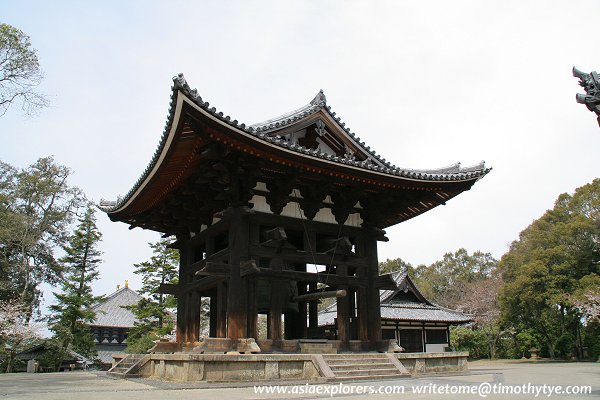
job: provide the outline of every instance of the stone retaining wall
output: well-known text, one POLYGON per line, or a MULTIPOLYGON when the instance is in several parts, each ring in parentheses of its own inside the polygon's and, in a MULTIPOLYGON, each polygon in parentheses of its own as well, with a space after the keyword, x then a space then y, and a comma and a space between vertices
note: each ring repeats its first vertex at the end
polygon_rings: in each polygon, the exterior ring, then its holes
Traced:
POLYGON ((468 370, 467 360, 469 352, 440 352, 438 353, 400 353, 394 354, 398 359, 412 375, 442 374, 449 373, 463 372, 468 370))

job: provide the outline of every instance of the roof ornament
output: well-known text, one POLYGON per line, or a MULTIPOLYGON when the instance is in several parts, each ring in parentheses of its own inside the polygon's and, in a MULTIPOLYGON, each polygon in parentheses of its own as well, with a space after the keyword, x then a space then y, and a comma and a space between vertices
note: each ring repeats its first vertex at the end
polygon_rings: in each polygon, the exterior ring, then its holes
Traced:
POLYGON ((344 144, 344 154, 343 158, 349 160, 356 160, 356 158, 354 154, 354 152, 348 145, 344 144))
POLYGON ((183 73, 179 73, 177 76, 173 77, 173 80, 176 88, 184 89, 189 88, 189 85, 188 85, 183 73))
POLYGON ((572 68, 573 76, 579 79, 579 85, 585 90, 586 94, 576 94, 576 101, 581 104, 585 104, 587 108, 598 116, 598 122, 600 126, 600 79, 597 72, 593 71, 589 74, 581 71, 574 67, 572 68))
POLYGON ((324 136, 326 133, 325 124, 322 120, 318 119, 316 122, 316 124, 315 133, 320 137, 324 136))
POLYGON ((325 106, 326 104, 326 97, 324 94, 323 90, 321 89, 319 92, 313 99, 310 103, 312 105, 321 106, 325 106))
POLYGON ((125 280, 125 286, 123 287, 128 288, 128 280, 125 280))

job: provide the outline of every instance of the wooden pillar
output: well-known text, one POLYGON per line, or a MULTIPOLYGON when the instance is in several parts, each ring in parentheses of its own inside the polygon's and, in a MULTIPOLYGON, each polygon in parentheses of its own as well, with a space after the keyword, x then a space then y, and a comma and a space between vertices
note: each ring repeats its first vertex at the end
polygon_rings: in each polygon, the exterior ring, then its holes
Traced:
POLYGON ((376 237, 369 232, 368 228, 365 228, 365 234, 361 235, 361 255, 367 259, 367 266, 359 273, 367 279, 367 285, 364 291, 364 295, 359 296, 359 306, 360 318, 364 321, 359 322, 359 336, 365 335, 363 331, 366 322, 366 333, 372 349, 375 349, 378 341, 382 340, 380 300, 379 290, 376 286, 376 281, 379 274, 379 270, 377 250, 377 242, 376 237), (363 317, 366 313, 366 318, 363 317))
POLYGON ((210 317, 209 326, 209 337, 218 337, 216 336, 217 328, 217 297, 218 296, 214 295, 210 297, 210 304, 209 319, 210 317))
MULTIPOLYGON (((293 321, 292 334, 289 336, 293 339, 299 339, 304 338, 306 334, 307 320, 307 303, 304 301, 298 303, 298 309, 299 311, 292 314, 293 321)), ((297 285, 299 295, 305 294, 307 286, 306 283, 299 282, 297 285)), ((306 267, 302 270, 306 271, 306 267)))
MULTIPOLYGON (((270 295, 271 300, 270 309, 268 315, 268 339, 281 340, 281 325, 283 300, 281 287, 284 282, 279 280, 271 280, 270 285, 271 286, 270 295)), ((283 267, 283 260, 279 257, 278 257, 271 260, 270 267, 274 270, 282 271, 283 267)))
POLYGON ((200 333, 201 311, 201 296, 197 291, 193 291, 190 298, 191 302, 191 308, 192 312, 191 321, 190 337, 189 341, 194 342, 199 341, 200 333))
MULTIPOLYGON (((343 342, 347 342, 350 338, 349 301, 348 295, 337 298, 337 320, 338 340, 343 342)), ((346 265, 338 265, 336 269, 338 276, 347 276, 348 269, 346 265)), ((338 289, 347 291, 348 287, 338 287, 338 289)))
POLYGON ((223 338, 227 337, 227 307, 228 289, 226 283, 222 282, 217 285, 216 307, 216 329, 215 336, 218 338, 223 338))
MULTIPOLYGON (((314 332, 318 327, 318 300, 308 302, 309 329, 314 332)), ((317 283, 309 283, 309 292, 317 292, 317 283)))
MULTIPOLYGON (((177 309, 176 332, 176 342, 181 344, 187 341, 188 318, 187 297, 186 293, 181 290, 177 298, 177 309)), ((179 272, 179 287, 182 289, 189 281, 189 274, 187 269, 189 265, 189 247, 188 243, 184 243, 179 250, 180 255, 179 272)))
MULTIPOLYGON (((369 340, 368 318, 367 295, 367 287, 359 287, 357 290, 357 333, 358 339, 364 342, 368 342, 369 340)), ((360 277, 366 277, 366 268, 359 268, 356 274, 360 277)))
POLYGON ((350 326, 350 330, 349 339, 352 340, 357 340, 357 334, 356 329, 357 331, 356 320, 356 291, 352 289, 348 289, 347 294, 349 305, 350 326))
MULTIPOLYGON (((318 301, 311 301, 307 303, 308 313, 308 326, 309 338, 313 337, 314 333, 318 328, 318 301)), ((305 231, 303 243, 303 250, 309 254, 316 251, 316 232, 310 228, 305 231)), ((308 288, 308 292, 317 292, 317 283, 309 283, 308 288)))
POLYGON ((254 338, 258 338, 258 325, 257 327, 258 320, 257 297, 257 279, 248 279, 247 283, 248 297, 247 325, 247 333, 248 337, 254 338))
MULTIPOLYGON (((247 284, 247 293, 248 297, 247 304, 247 337, 258 339, 258 294, 257 290, 258 284, 258 279, 251 277, 246 278, 247 284)), ((253 246, 259 245, 260 241, 260 224, 250 218, 248 231, 249 233, 248 243, 253 246)), ((259 262, 259 257, 252 254, 248 254, 249 258, 254 259, 258 265, 259 262)))
POLYGON ((232 339, 247 338, 247 292, 246 283, 240 275, 240 265, 242 261, 248 260, 249 230, 248 218, 244 207, 235 206, 230 208, 226 211, 229 222, 229 263, 231 272, 228 285, 227 308, 227 337, 232 339))
POLYGON ((289 312, 285 312, 287 313, 283 313, 284 316, 283 321, 284 319, 283 330, 283 338, 286 339, 293 339, 294 337, 294 314, 296 313, 289 312))
POLYGON ((185 323, 186 327, 185 332, 185 342, 189 342, 193 341, 193 313, 194 313, 192 301, 192 293, 188 291, 185 295, 185 323))

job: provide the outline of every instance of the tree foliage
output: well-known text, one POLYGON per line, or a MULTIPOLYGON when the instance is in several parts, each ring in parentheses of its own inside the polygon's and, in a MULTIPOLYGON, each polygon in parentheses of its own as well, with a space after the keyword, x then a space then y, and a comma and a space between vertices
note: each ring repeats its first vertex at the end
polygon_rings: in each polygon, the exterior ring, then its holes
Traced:
POLYGON ((32 48, 30 37, 20 30, 7 24, 0 23, 0 116, 4 115, 10 106, 20 102, 22 109, 28 116, 40 108, 47 106, 48 100, 36 90, 43 78, 43 74, 40 68, 36 50, 32 48))
POLYGON ((142 286, 139 292, 145 297, 135 305, 130 307, 134 313, 139 322, 129 331, 127 351, 134 353, 142 353, 152 347, 153 341, 170 334, 173 329, 174 323, 170 310, 176 306, 176 299, 171 295, 165 295, 158 290, 161 284, 172 284, 177 282, 178 273, 179 255, 178 251, 167 247, 170 243, 167 238, 154 243, 148 243, 154 253, 149 260, 134 265, 134 272, 142 277, 142 286))
POLYGON ((435 262, 428 266, 424 266, 416 268, 416 276, 420 291, 433 302, 448 308, 457 308, 470 294, 470 285, 476 282, 485 280, 490 278, 492 271, 496 268, 497 262, 490 253, 485 253, 477 251, 470 255, 466 249, 462 248, 453 253, 446 253, 441 260, 435 262))
POLYGON ((55 249, 63 244, 68 234, 68 229, 74 215, 82 200, 82 195, 79 189, 68 185, 67 180, 71 173, 69 168, 56 164, 52 156, 39 159, 29 167, 21 170, 0 161, 0 300, 17 299, 26 306, 27 319, 37 309, 41 292, 38 286, 44 282, 55 285, 61 277, 61 266, 55 258, 55 249))
POLYGON ((385 261, 379 263, 379 272, 381 275, 390 273, 398 271, 408 271, 408 274, 413 278, 417 278, 417 273, 414 268, 410 263, 406 262, 400 258, 394 259, 388 259, 385 261))
POLYGON ((53 293, 57 300, 56 304, 50 306, 50 310, 54 313, 51 319, 53 323, 52 329, 55 333, 55 337, 61 341, 63 349, 71 348, 78 353, 86 357, 93 357, 95 353, 93 337, 89 325, 96 317, 92 307, 103 298, 93 295, 92 285, 99 277, 98 267, 101 262, 100 256, 101 252, 96 248, 102 236, 97 228, 93 205, 89 204, 84 213, 79 219, 78 225, 64 246, 65 256, 60 259, 63 269, 61 284, 61 293, 53 293))
POLYGON ((553 208, 520 233, 519 240, 512 243, 509 252, 502 257, 500 265, 505 283, 501 296, 503 315, 505 323, 514 326, 517 332, 529 330, 539 337, 540 343, 551 357, 559 356, 568 357, 573 347, 581 347, 580 335, 582 314, 573 300, 572 293, 579 293, 593 282, 598 282, 597 278, 600 259, 600 180, 596 179, 591 183, 580 188, 572 195, 566 194, 560 195, 553 208))

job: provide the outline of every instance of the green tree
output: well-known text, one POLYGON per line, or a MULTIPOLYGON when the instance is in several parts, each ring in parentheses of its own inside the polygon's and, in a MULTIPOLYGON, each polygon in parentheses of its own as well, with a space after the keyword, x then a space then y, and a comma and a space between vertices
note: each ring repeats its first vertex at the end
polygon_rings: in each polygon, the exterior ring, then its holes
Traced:
POLYGON ((158 290, 161 284, 172 284, 177 282, 178 274, 179 255, 178 251, 168 247, 170 243, 167 238, 154 243, 148 243, 154 253, 149 260, 134 265, 134 272, 142 277, 142 286, 139 292, 145 297, 131 308, 139 322, 130 331, 128 335, 128 346, 127 351, 134 353, 141 353, 146 351, 152 346, 153 341, 169 334, 173 329, 174 324, 169 309, 176 307, 176 299, 171 295, 165 295, 158 290))
POLYGON ((444 254, 443 259, 435 262, 427 267, 417 267, 418 275, 419 289, 424 295, 434 302, 448 308, 456 308, 463 300, 469 296, 469 285, 474 282, 488 279, 496 267, 497 262, 490 254, 477 251, 470 255, 464 248, 462 248, 453 253, 448 253, 444 254))
POLYGON ((66 167, 56 164, 52 156, 39 159, 28 168, 20 170, 0 161, 0 300, 17 299, 26 306, 24 311, 27 321, 38 307, 41 293, 39 286, 43 282, 55 285, 60 277, 61 268, 54 255, 55 249, 63 244, 68 234, 68 229, 74 214, 81 203, 82 196, 79 189, 69 186, 67 180, 72 171, 66 167))
POLYGON ((379 263, 379 272, 381 275, 398 271, 407 271, 411 278, 417 278, 417 272, 415 269, 410 263, 406 262, 400 258, 394 259, 387 259, 384 261, 379 263))
POLYGON ((93 295, 92 285, 99 277, 98 267, 101 262, 100 256, 101 252, 96 248, 102 236, 97 228, 93 205, 89 204, 79 222, 77 228, 69 238, 68 242, 63 248, 66 254, 61 260, 63 267, 63 277, 61 281, 61 293, 54 293, 57 303, 49 307, 54 314, 51 319, 54 324, 51 329, 55 332, 55 336, 61 341, 63 350, 70 348, 87 358, 95 355, 94 343, 92 334, 88 324, 96 318, 92 306, 102 299, 102 297, 93 295))
POLYGON ((45 96, 39 93, 37 89, 43 78, 43 74, 40 68, 36 50, 32 48, 30 37, 20 30, 7 24, 0 23, 0 116, 5 114, 8 109, 12 104, 20 102, 22 110, 28 115, 43 107, 47 106, 48 102, 45 96))
POLYGON ((581 354, 582 342, 580 332, 582 328, 582 314, 574 304, 572 294, 578 292, 597 274, 600 263, 600 180, 596 179, 591 183, 577 189, 573 195, 563 194, 559 196, 553 208, 520 233, 519 240, 512 243, 509 251, 501 259, 500 266, 505 284, 501 293, 501 301, 504 321, 518 329, 526 329, 534 333, 550 357, 571 355, 569 347, 576 346, 581 354))

